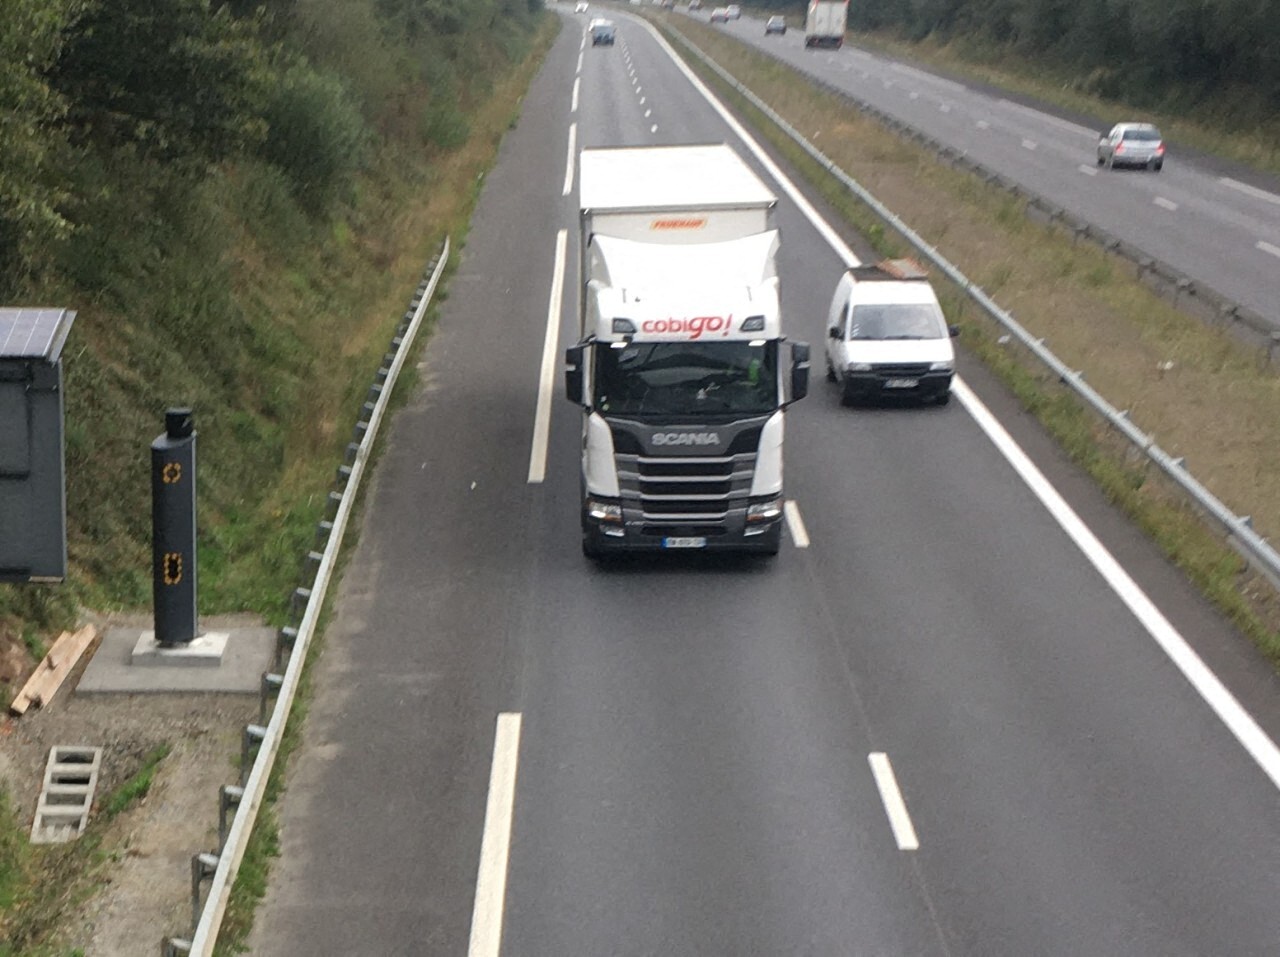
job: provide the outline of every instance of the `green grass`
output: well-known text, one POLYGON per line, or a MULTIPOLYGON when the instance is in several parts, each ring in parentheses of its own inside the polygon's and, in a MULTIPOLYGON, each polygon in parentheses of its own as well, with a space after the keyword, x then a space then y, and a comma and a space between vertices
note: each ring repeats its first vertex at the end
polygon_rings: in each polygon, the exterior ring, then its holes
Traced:
POLYGON ((57 930, 101 887, 116 856, 105 837, 113 821, 147 795, 159 768, 172 749, 167 744, 150 750, 131 777, 117 788, 99 799, 85 831, 77 840, 55 845, 31 845, 7 789, 0 790, 0 957, 72 957, 83 952, 56 942, 57 930))

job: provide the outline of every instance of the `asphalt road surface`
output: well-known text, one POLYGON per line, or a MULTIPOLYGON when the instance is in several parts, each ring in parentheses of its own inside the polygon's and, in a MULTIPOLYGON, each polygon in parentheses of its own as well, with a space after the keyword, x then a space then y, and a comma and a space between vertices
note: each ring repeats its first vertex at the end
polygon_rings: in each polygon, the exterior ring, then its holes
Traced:
MULTIPOLYGON (((1206 157, 1183 154, 1172 144, 1162 172, 1100 169, 1095 160, 1098 137, 1116 122, 1146 118, 1116 115, 1087 126, 1087 118, 1070 118, 1032 109, 993 90, 970 86, 849 45, 839 50, 805 50, 803 28, 766 37, 762 18, 745 17, 715 27, 927 134, 998 173, 1265 318, 1280 329, 1280 179, 1206 157)), ((691 15, 705 22, 707 9, 691 15)))
POLYGON ((485 188, 436 332, 422 354, 423 387, 392 423, 317 669, 314 700, 281 807, 282 849, 250 946, 260 956, 346 954, 535 957, 817 955, 1274 955, 1280 937, 1280 770, 1276 676, 964 357, 956 401, 946 408, 844 409, 817 372, 810 396, 789 410, 786 460, 790 521, 777 559, 642 558, 599 568, 579 553, 579 411, 561 397, 558 355, 577 330, 576 151, 585 146, 730 141, 780 195, 782 298, 791 336, 820 345, 826 306, 849 252, 805 213, 803 194, 779 179, 678 67, 648 27, 620 14, 615 48, 583 45, 587 18, 566 13, 563 31, 534 82, 485 188))

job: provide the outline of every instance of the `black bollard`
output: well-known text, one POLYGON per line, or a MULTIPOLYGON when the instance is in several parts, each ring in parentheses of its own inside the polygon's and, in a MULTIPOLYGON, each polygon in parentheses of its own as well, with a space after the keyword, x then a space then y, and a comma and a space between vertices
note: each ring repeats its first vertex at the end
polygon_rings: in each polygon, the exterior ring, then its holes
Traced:
POLYGON ((197 636, 196 491, 196 439, 191 408, 172 408, 165 412, 165 432, 152 443, 153 553, 153 598, 156 641, 163 648, 184 648, 197 636))

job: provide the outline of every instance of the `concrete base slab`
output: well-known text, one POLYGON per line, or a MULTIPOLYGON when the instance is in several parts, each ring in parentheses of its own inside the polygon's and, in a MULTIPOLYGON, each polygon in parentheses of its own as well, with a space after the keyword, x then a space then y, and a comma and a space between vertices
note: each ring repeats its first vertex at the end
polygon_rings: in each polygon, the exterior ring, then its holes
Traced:
POLYGON ((275 651, 276 633, 271 627, 231 628, 201 636, 184 649, 159 648, 152 631, 115 627, 107 629, 97 651, 87 665, 75 689, 77 693, 168 693, 181 692, 258 693, 262 673, 268 670, 275 651))
POLYGON ((227 632, 211 632, 200 635, 182 647, 164 647, 157 641, 154 631, 144 631, 132 651, 131 664, 138 666, 182 666, 217 667, 221 662, 229 636, 227 632))

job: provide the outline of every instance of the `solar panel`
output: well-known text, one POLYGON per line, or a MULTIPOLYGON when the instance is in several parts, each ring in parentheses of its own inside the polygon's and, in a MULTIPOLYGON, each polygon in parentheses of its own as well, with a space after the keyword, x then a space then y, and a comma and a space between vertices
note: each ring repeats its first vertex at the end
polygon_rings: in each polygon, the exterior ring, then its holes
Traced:
POLYGON ((7 358, 30 359, 42 359, 51 363, 57 362, 76 315, 75 311, 55 308, 0 308, 0 361, 7 358))

